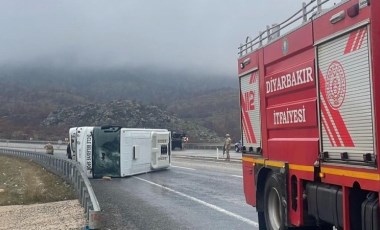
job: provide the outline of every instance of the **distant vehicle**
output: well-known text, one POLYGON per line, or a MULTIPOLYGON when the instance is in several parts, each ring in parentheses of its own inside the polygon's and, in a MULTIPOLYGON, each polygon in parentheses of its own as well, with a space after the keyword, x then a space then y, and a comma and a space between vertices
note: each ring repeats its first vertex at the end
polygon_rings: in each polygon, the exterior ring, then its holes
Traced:
POLYGON ((242 145, 241 139, 240 141, 235 143, 235 147, 233 148, 235 148, 235 152, 237 152, 237 153, 241 151, 242 145))
POLYGON ((179 148, 182 150, 183 148, 183 141, 186 136, 186 133, 184 132, 180 132, 172 131, 171 135, 171 139, 172 149, 173 150, 178 147, 179 148))

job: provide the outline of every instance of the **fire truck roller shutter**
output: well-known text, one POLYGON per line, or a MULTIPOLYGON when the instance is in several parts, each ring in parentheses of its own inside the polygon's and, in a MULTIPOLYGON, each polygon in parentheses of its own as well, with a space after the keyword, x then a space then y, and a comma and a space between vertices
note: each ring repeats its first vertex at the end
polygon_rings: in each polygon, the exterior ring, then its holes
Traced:
POLYGON ((341 159, 343 153, 348 161, 363 161, 363 154, 374 154, 373 109, 373 103, 371 81, 371 76, 369 54, 368 27, 366 26, 357 29, 345 34, 334 38, 318 46, 318 62, 320 93, 320 99, 322 134, 322 152, 328 152, 328 158, 333 159, 341 159))
POLYGON ((255 71, 247 74, 241 77, 240 80, 241 96, 240 94, 241 106, 241 117, 242 139, 242 145, 245 146, 247 151, 252 147, 251 149, 255 149, 261 146, 261 125, 260 102, 259 79, 259 71, 255 71))

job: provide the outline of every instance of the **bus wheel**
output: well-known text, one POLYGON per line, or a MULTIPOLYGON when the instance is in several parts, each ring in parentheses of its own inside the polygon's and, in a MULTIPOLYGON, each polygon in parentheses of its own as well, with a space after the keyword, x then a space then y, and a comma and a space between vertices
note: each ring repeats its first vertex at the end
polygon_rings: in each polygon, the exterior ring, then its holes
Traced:
POLYGON ((265 215, 265 219, 266 225, 268 230, 284 230, 284 225, 285 215, 284 208, 282 204, 282 197, 279 180, 276 174, 271 173, 266 183, 265 188, 265 192, 264 196, 265 202, 265 209, 264 211, 265 215))

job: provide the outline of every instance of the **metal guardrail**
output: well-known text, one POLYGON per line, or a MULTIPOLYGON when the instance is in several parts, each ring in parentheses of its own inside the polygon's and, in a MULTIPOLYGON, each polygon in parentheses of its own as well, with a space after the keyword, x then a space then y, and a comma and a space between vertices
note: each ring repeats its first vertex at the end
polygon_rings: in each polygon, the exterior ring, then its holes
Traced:
POLYGON ((98 202, 89 180, 83 170, 77 162, 72 161, 64 159, 57 158, 53 156, 45 154, 25 151, 21 151, 8 149, 4 149, 0 148, 0 154, 3 155, 13 156, 27 159, 31 159, 53 173, 60 176, 73 185, 76 191, 80 201, 81 205, 85 210, 88 223, 88 227, 91 229, 100 229, 102 220, 101 210, 98 202))
MULTIPOLYGON (((18 147, 14 144, 22 143, 29 144, 41 145, 41 147, 39 148, 30 148, 36 150, 44 150, 42 146, 48 143, 54 144, 53 145, 55 150, 58 149, 66 149, 67 143, 63 141, 54 141, 34 140, 20 140, 4 139, 0 139, 0 148, 4 147, 5 148, 18 147)), ((189 149, 207 149, 207 150, 211 149, 215 149, 217 148, 222 149, 224 144, 223 142, 219 143, 193 143, 189 142, 187 143, 183 143, 184 148, 189 149)), ((233 144, 232 142, 231 147, 232 149, 234 142, 233 144)))
POLYGON ((21 143, 38 144, 45 144, 50 143, 56 145, 56 144, 61 145, 66 145, 67 143, 66 141, 60 140, 51 141, 41 140, 25 140, 7 139, 0 139, 0 142, 11 143, 21 143))
POLYGON ((203 149, 207 150, 212 149, 217 149, 215 148, 222 149, 224 144, 225 143, 184 143, 184 145, 183 145, 185 149, 203 149))

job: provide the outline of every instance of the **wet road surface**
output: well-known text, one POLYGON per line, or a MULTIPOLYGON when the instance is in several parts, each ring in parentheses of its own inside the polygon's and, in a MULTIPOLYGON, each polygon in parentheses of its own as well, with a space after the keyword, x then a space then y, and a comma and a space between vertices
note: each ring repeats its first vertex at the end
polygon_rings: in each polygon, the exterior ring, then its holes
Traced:
POLYGON ((246 204, 243 191, 241 164, 199 160, 179 159, 172 160, 172 167, 166 170, 124 178, 114 178, 110 181, 101 179, 91 180, 92 185, 105 216, 105 229, 257 229, 257 216, 254 208, 246 204))

